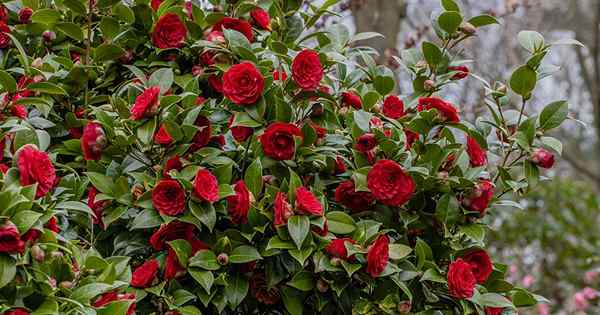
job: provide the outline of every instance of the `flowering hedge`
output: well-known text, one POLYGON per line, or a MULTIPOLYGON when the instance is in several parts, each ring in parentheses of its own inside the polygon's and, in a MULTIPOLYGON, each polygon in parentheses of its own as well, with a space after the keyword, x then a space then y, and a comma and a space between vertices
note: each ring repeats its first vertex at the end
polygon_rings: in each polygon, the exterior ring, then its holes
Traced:
POLYGON ((516 196, 536 185, 541 168, 551 168, 561 143, 545 134, 567 118, 567 102, 550 103, 538 116, 523 114, 537 82, 550 73, 540 62, 551 47, 538 32, 522 32, 518 36, 530 59, 512 73, 507 85, 499 82, 491 85, 470 72, 465 62, 453 56, 462 41, 477 34, 477 28, 498 22, 490 16, 463 17, 454 0, 441 0, 443 10, 432 19, 438 40, 404 52, 397 60, 414 78, 411 94, 395 95, 394 72, 373 62, 374 50, 358 43, 379 34, 361 33, 351 37, 347 28, 339 23, 320 31, 308 32, 336 1, 325 1, 321 7, 289 0, 243 1, 212 0, 212 10, 203 9, 198 3, 180 1, 62 0, 58 1, 20 0, 0 5, 1 164, 0 199, 0 312, 4 314, 199 314, 203 313, 462 314, 514 314, 516 307, 531 306, 544 299, 505 281, 506 266, 492 261, 485 250, 486 213, 503 206, 519 206, 505 196, 516 196), (489 115, 471 123, 461 120, 458 106, 444 99, 457 81, 468 78, 481 80, 485 90, 489 115))

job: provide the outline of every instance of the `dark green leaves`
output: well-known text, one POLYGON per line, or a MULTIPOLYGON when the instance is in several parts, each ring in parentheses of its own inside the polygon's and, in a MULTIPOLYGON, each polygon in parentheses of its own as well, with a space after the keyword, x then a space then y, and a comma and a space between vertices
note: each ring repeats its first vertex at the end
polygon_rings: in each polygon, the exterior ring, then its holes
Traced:
POLYGON ((95 49, 95 56, 94 58, 96 62, 104 62, 116 59, 120 57, 125 53, 124 49, 116 45, 106 43, 108 44, 103 44, 99 46, 95 49))
POLYGON ((443 8, 447 11, 455 11, 459 12, 460 11, 460 7, 458 5, 455 1, 456 0, 441 0, 441 4, 443 8))
POLYGON ((82 31, 81 27, 77 24, 69 22, 63 22, 65 23, 60 23, 56 24, 56 28, 67 36, 78 41, 82 41, 84 37, 83 31, 82 31))
POLYGON ((328 225, 329 229, 332 233, 341 234, 349 234, 353 232, 356 228, 355 222, 352 217, 345 213, 340 211, 333 211, 327 213, 328 225))
POLYGON ((189 266, 192 267, 198 267, 204 269, 213 271, 220 269, 221 266, 218 263, 216 255, 212 251, 208 250, 200 250, 190 259, 189 266))
POLYGON ((462 22, 462 18, 461 14, 455 11, 446 11, 441 14, 438 18, 438 23, 441 29, 445 31, 450 34, 452 34, 458 30, 458 28, 462 22))
POLYGON ((513 91, 527 100, 535 87, 537 79, 537 74, 532 68, 527 65, 522 65, 514 71, 510 79, 510 86, 513 91))
POLYGON ((245 297, 247 293, 249 286, 248 280, 242 275, 238 274, 235 274, 228 278, 228 284, 225 288, 225 295, 232 309, 235 309, 242 301, 245 297))
POLYGON ((0 86, 2 86, 2 90, 6 91, 10 93, 14 93, 17 89, 17 85, 15 79, 7 72, 3 70, 0 70, 0 86))
POLYGON ((430 66, 434 66, 441 62, 443 56, 441 51, 438 47, 438 46, 432 43, 424 41, 422 44, 422 47, 423 55, 425 59, 430 66))
POLYGON ((539 127, 544 130, 549 130, 557 127, 567 118, 568 112, 568 103, 565 101, 558 101, 550 104, 545 107, 542 111, 539 117, 539 127))
POLYGON ((296 245, 299 250, 302 246, 302 244, 308 235, 310 228, 310 221, 308 217, 303 215, 296 215, 289 218, 287 225, 289 233, 292 239, 296 245))
POLYGON ((230 263, 245 263, 262 259, 261 255, 258 252, 255 248, 247 245, 244 245, 237 247, 230 253, 229 258, 230 263))
POLYGON ((53 24, 57 22, 61 19, 61 16, 59 12, 53 9, 42 9, 35 11, 31 17, 31 21, 34 22, 46 24, 53 24))
POLYGON ((473 17, 467 21, 472 25, 476 27, 480 27, 493 24, 499 24, 498 20, 494 17, 490 15, 481 15, 473 17))
POLYGON ((253 194, 254 196, 258 197, 262 190, 263 183, 262 174, 262 166, 260 158, 258 158, 248 167, 244 176, 244 181, 248 188, 253 194))
POLYGON ((16 262, 8 255, 4 254, 0 254, 0 288, 5 286, 13 280, 16 274, 16 262))

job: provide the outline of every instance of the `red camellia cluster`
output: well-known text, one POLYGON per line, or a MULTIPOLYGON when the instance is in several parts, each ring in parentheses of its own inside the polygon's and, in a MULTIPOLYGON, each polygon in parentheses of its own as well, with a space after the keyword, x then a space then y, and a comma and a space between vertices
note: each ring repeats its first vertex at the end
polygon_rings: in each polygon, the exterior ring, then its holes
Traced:
POLYGON ((458 299, 464 299, 472 297, 474 293, 475 286, 477 283, 481 284, 485 283, 492 272, 493 266, 490 258, 484 250, 474 250, 463 257, 457 259, 451 263, 448 269, 447 277, 449 290, 451 295, 458 299))

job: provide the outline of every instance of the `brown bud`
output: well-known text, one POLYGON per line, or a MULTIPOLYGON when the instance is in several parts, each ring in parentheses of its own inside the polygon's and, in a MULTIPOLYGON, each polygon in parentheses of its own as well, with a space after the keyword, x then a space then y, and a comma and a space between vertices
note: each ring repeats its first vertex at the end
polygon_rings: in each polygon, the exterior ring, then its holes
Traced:
POLYGON ((342 260, 340 258, 334 257, 330 260, 331 265, 336 266, 340 266, 342 262, 342 260))
POLYGON ((60 288, 63 289, 71 289, 73 287, 73 283, 70 281, 62 281, 59 285, 60 288))
POLYGON ((226 253, 222 253, 217 256, 217 260, 220 265, 227 265, 229 262, 229 258, 227 254, 226 253))
POLYGON ((131 192, 134 199, 134 200, 138 200, 144 193, 144 188, 140 185, 134 185, 131 192))
POLYGON ((432 80, 426 80, 424 81, 424 85, 423 87, 425 91, 433 91, 435 88, 435 82, 432 80))
POLYGON ((41 68, 43 65, 43 60, 40 58, 36 58, 31 64, 32 67, 37 69, 41 69, 41 68))
POLYGON ((41 247, 37 245, 35 245, 31 247, 31 255, 36 261, 40 262, 44 261, 45 257, 45 253, 43 249, 41 249, 41 247))
POLYGON ((313 104, 311 113, 311 117, 318 117, 322 115, 324 110, 323 107, 323 105, 319 103, 314 103, 316 104, 313 104))
POLYGON ((459 30, 465 34, 470 35, 472 35, 476 33, 476 29, 475 26, 468 22, 464 22, 460 25, 459 30))
POLYGON ((321 279, 318 279, 316 286, 319 292, 323 293, 327 292, 329 288, 329 284, 325 281, 321 279))
POLYGON ((422 60, 418 61, 415 65, 415 67, 420 68, 426 68, 428 65, 426 61, 425 60, 422 60))
POLYGON ((56 33, 52 31, 48 30, 47 30, 43 32, 42 36, 45 42, 49 43, 56 39, 56 33))
POLYGON ((398 304, 398 312, 401 314, 407 314, 410 312, 411 308, 411 302, 409 301, 404 301, 398 304))
POLYGON ((52 258, 61 258, 65 255, 62 252, 58 251, 52 251, 51 254, 52 258))

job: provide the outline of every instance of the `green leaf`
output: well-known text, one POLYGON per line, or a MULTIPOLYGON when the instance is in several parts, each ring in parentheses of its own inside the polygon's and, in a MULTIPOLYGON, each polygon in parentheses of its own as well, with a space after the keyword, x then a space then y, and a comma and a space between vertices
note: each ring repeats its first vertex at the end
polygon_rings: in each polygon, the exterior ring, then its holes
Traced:
POLYGON ((208 250, 200 250, 190 259, 189 264, 190 267, 198 267, 204 269, 213 271, 220 269, 221 266, 218 263, 216 255, 212 251, 208 250))
POLYGON ((42 213, 27 210, 23 210, 18 212, 11 218, 12 222, 16 225, 20 233, 22 234, 28 231, 37 221, 42 215, 42 213))
POLYGON ((154 133, 155 135, 156 125, 157 123, 155 118, 152 118, 136 129, 137 138, 144 144, 149 144, 153 141, 154 133))
POLYGON ((447 282, 445 278, 441 275, 437 269, 431 268, 424 272, 420 280, 421 281, 429 281, 441 283, 445 283, 447 282))
POLYGON ((8 284, 12 282, 16 274, 16 261, 8 255, 4 254, 0 254, 0 288, 2 288, 8 284))
POLYGON ((216 223, 216 212, 214 206, 211 204, 206 205, 206 204, 199 205, 193 201, 189 201, 189 206, 192 214, 199 220, 212 232, 213 229, 216 223))
POLYGON ((370 120, 372 116, 372 114, 367 112, 363 110, 357 110, 359 111, 354 111, 353 116, 355 124, 363 131, 365 132, 369 132, 370 128, 370 120))
POLYGON ((561 141, 555 138, 551 137, 541 137, 540 140, 544 146, 545 146, 551 149, 560 155, 561 155, 563 150, 563 146, 561 141))
POLYGON ((582 48, 586 46, 585 45, 579 41, 575 39, 571 38, 566 38, 564 39, 560 39, 556 41, 551 43, 551 45, 555 46, 558 45, 572 45, 582 47, 582 48))
POLYGON ((338 211, 333 211, 326 214, 329 229, 332 233, 339 234, 349 234, 355 231, 356 227, 354 219, 349 215, 344 212, 338 211))
POLYGON ((517 94, 527 99, 529 98, 530 94, 536 86, 537 77, 537 73, 533 69, 527 65, 522 65, 513 72, 510 79, 510 86, 513 91, 517 94))
POLYGON ((441 51, 438 46, 432 43, 424 41, 422 44, 422 47, 423 55, 428 64, 433 67, 435 66, 441 62, 443 56, 441 51))
POLYGON ((457 3, 453 0, 441 0, 441 4, 443 8, 447 11, 455 11, 459 12, 460 10, 460 8, 457 3))
POLYGON ((140 229, 146 229, 153 228, 159 226, 164 222, 156 210, 152 209, 145 209, 134 218, 130 228, 131 230, 140 229))
POLYGON ((99 46, 95 49, 95 56, 94 58, 96 62, 104 62, 113 60, 117 59, 122 56, 125 52, 125 50, 119 46, 112 44, 107 43, 99 46))
POLYGON ((89 214, 93 214, 93 212, 88 205, 82 202, 78 201, 63 201, 65 202, 61 202, 55 206, 56 209, 60 209, 73 210, 80 211, 89 214))
POLYGON ((521 46, 531 53, 536 52, 544 47, 544 37, 540 33, 533 31, 521 31, 518 35, 518 40, 521 46))
POLYGON ((409 255, 412 251, 412 248, 403 244, 390 244, 389 247, 389 258, 393 260, 399 260, 404 258, 409 255))
MULTIPOLYGON (((114 187, 113 178, 99 173, 93 172, 87 172, 85 173, 88 177, 93 186, 101 192, 110 196, 113 196, 113 191, 114 187)), ((118 197, 117 195, 113 197, 118 197)))
POLYGON ((132 24, 135 20, 135 15, 132 9, 126 5, 120 2, 119 1, 112 9, 113 15, 121 21, 127 24, 132 24))
POLYGON ((112 6, 117 3, 121 1, 119 0, 98 0, 96 3, 97 7, 100 8, 104 8, 112 6))
POLYGON ((471 299, 472 302, 481 306, 486 307, 505 308, 509 308, 513 309, 514 305, 505 297, 497 293, 485 293, 483 294, 475 293, 471 299))
POLYGON ((203 287, 208 294, 210 294, 210 290, 214 281, 214 276, 211 271, 206 271, 195 268, 191 268, 187 270, 193 278, 203 287))
POLYGON ((248 291, 249 285, 248 280, 239 274, 235 274, 230 278, 228 278, 228 284, 224 290, 225 295, 232 309, 234 309, 242 302, 246 295, 248 291))
POLYGON ((72 38, 78 41, 83 41, 84 37, 83 31, 82 31, 81 27, 77 24, 69 22, 62 22, 64 23, 60 23, 56 24, 56 28, 67 36, 72 38))
POLYGON ((262 171, 262 166, 260 158, 255 159, 247 169, 244 175, 244 181, 248 188, 252 193, 256 197, 260 196, 261 191, 263 186, 262 171))
POLYGON ((31 19, 32 22, 47 24, 53 24, 57 22, 61 19, 61 15, 60 14, 57 10, 49 9, 46 8, 44 9, 37 10, 32 14, 31 19))
POLYGON ((382 95, 386 95, 392 91, 394 89, 395 85, 395 81, 392 77, 388 76, 376 76, 374 80, 374 86, 377 91, 378 92, 382 95))
POLYGON ((184 267, 186 267, 188 263, 189 258, 190 254, 191 256, 192 248, 188 241, 182 239, 179 239, 168 242, 168 243, 173 251, 175 252, 180 265, 184 267))
POLYGON ((545 107, 542 111, 539 117, 539 127, 544 130, 549 130, 560 126, 563 121, 567 118, 568 112, 568 105, 567 101, 558 101, 550 104, 545 107))
POLYGON ((96 315, 126 315, 130 307, 136 300, 118 300, 109 303, 100 308, 96 308, 96 315))
POLYGON ((462 22, 463 18, 459 12, 453 11, 446 11, 441 14, 438 18, 438 23, 441 28, 448 33, 452 34, 456 32, 462 22))
POLYGON ((485 15, 480 15, 473 17, 467 21, 469 23, 476 27, 480 27, 493 24, 499 24, 499 21, 494 17, 493 16, 484 14, 485 15))
POLYGON ((152 73, 150 77, 148 82, 149 86, 159 86, 162 94, 168 91, 171 87, 174 81, 174 74, 172 68, 161 68, 152 73))
POLYGON ((350 43, 356 42, 359 41, 366 40, 374 38, 384 38, 385 36, 379 33, 375 32, 362 32, 354 35, 349 42, 350 43))
POLYGON ((38 92, 49 94, 60 95, 68 95, 66 91, 61 87, 53 83, 49 82, 39 82, 37 83, 32 83, 28 85, 28 89, 31 90, 38 92))
POLYGON ((477 224, 470 224, 468 225, 460 226, 460 231, 466 235, 468 237, 477 242, 482 242, 485 238, 485 229, 483 225, 477 224))
POLYGON ((119 34, 120 30, 120 25, 117 19, 111 17, 105 16, 107 17, 103 17, 100 23, 100 28, 104 37, 111 39, 112 39, 119 34))
POLYGON ((235 30, 231 29, 224 29, 223 34, 228 43, 230 47, 236 54, 240 55, 240 49, 244 49, 249 51, 253 51, 251 45, 246 36, 239 32, 235 30))
POLYGON ((281 290, 283 302, 286 309, 291 315, 302 315, 304 306, 303 303, 303 299, 300 291, 290 287, 283 287, 283 289, 281 290))
POLYGON ((87 303, 94 297, 111 290, 113 286, 108 284, 102 283, 90 283, 77 288, 73 292, 70 297, 72 299, 83 303, 87 303))
POLYGON ((15 92, 17 88, 17 84, 14 78, 7 72, 3 70, 0 70, 0 85, 2 86, 3 90, 10 93, 14 93, 15 92))
POLYGON ((286 284, 297 289, 301 291, 311 291, 314 287, 314 281, 313 276, 311 272, 305 271, 304 270, 294 274, 293 278, 286 284))
POLYGON ((245 263, 254 261, 262 259, 262 258, 258 251, 252 246, 244 245, 237 247, 230 253, 229 258, 230 263, 245 263))
POLYGON ((63 0, 63 4, 68 7, 71 11, 80 15, 85 15, 87 12, 86 6, 79 0, 63 0))
POLYGON ((300 215, 297 215, 290 217, 287 224, 288 230, 292 239, 296 245, 298 249, 300 249, 305 239, 308 235, 310 228, 310 221, 308 216, 300 215))

